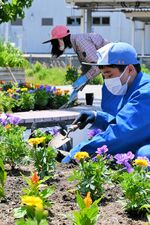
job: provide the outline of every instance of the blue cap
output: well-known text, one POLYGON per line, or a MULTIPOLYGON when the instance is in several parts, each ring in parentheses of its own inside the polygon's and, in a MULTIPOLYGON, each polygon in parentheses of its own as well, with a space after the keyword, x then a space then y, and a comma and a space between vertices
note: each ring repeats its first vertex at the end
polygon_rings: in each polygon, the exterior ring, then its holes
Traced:
POLYGON ((123 42, 118 42, 114 43, 112 42, 100 48, 97 52, 98 59, 96 63, 84 63, 83 61, 83 64, 90 65, 96 65, 94 66, 101 65, 113 65, 111 64, 120 65, 138 64, 140 63, 137 58, 137 53, 134 47, 127 43, 123 42))

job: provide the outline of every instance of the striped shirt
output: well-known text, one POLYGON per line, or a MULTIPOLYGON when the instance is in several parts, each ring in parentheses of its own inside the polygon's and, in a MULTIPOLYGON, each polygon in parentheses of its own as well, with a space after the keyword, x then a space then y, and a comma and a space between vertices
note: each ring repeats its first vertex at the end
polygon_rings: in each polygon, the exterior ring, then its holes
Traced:
MULTIPOLYGON (((78 61, 79 59, 80 63, 85 62, 91 63, 92 62, 97 62, 97 56, 96 51, 108 43, 100 34, 94 33, 90 33, 86 34, 71 34, 71 40, 72 46, 75 52, 78 56, 78 61)), ((96 76, 101 72, 97 66, 92 66, 82 65, 81 71, 82 69, 82 74, 86 74, 86 75, 90 81, 92 79, 96 76)))

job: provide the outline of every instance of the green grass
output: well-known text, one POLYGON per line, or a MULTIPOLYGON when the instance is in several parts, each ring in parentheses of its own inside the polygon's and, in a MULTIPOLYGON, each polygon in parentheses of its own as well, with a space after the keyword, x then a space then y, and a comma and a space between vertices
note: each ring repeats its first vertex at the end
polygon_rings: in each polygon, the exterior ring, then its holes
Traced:
MULTIPOLYGON (((26 69, 26 81, 35 84, 52 85, 52 86, 59 85, 65 85, 72 84, 72 81, 66 81, 66 78, 67 68, 56 67, 50 68, 47 67, 38 62, 34 63, 31 68, 26 69)), ((101 84, 103 83, 102 78, 99 74, 98 76, 94 78, 90 84, 101 84)), ((142 72, 144 72, 150 74, 150 70, 145 66, 147 65, 142 65, 142 72)))
POLYGON ((66 72, 66 68, 48 68, 44 66, 38 62, 37 62, 30 68, 26 69, 26 81, 35 84, 40 84, 47 85, 45 84, 52 85, 65 85, 70 83, 68 82, 66 82, 65 76, 66 72))

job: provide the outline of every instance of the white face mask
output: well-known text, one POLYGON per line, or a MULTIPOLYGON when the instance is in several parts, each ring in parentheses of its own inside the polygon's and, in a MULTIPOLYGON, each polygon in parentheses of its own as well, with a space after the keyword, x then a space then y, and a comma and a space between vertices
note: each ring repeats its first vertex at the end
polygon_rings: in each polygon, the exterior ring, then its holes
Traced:
POLYGON ((125 69, 123 72, 120 76, 120 77, 111 78, 107 79, 104 80, 106 81, 104 81, 107 88, 112 94, 117 95, 125 95, 128 87, 128 82, 130 78, 130 75, 128 78, 125 84, 122 84, 120 78, 125 74, 126 68, 125 69))
POLYGON ((63 39, 58 39, 59 45, 59 49, 60 51, 64 51, 65 47, 63 39))

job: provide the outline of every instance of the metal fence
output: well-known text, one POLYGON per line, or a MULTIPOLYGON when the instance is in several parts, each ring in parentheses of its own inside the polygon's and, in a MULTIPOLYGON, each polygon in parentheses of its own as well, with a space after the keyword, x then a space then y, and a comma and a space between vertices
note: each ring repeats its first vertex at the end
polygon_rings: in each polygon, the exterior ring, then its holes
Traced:
POLYGON ((64 67, 68 65, 69 63, 71 66, 78 67, 80 66, 80 63, 76 54, 65 54, 59 57, 60 58, 55 58, 50 55, 50 54, 24 54, 24 56, 30 63, 31 64, 32 64, 38 61, 39 62, 43 64, 45 64, 49 67, 64 67))

